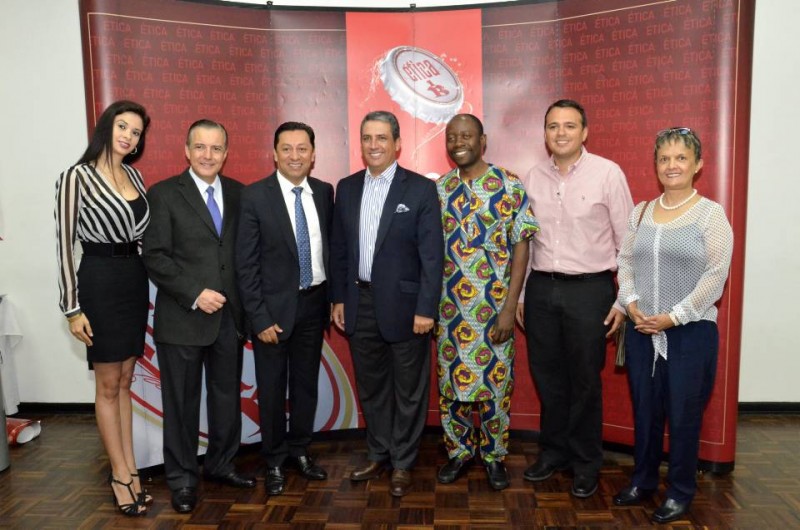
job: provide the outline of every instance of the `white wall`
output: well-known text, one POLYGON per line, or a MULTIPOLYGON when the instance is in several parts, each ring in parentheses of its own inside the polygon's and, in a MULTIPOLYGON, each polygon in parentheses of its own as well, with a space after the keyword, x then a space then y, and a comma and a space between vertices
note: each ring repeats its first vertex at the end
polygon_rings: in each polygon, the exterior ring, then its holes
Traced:
POLYGON ((5 293, 15 306, 24 337, 14 354, 21 401, 26 402, 92 402, 95 388, 85 361, 85 350, 70 336, 57 304, 58 299, 53 210, 55 181, 60 172, 77 159, 86 147, 87 137, 78 1, 48 0, 4 0, 0 20, 0 174, 0 212, 5 224, 0 243, 0 293, 5 293))
MULTIPOLYGON (((77 158, 86 145, 84 90, 77 0, 4 0, 0 28, 0 219, 5 220, 0 245, 0 294, 7 293, 15 305, 25 337, 15 353, 22 402, 92 402, 93 396, 92 376, 86 369, 83 349, 70 337, 57 305, 56 267, 52 209, 55 180, 60 171, 77 158)), ((755 43, 744 318, 741 370, 740 402, 800 401, 800 387, 795 380, 800 371, 795 301, 800 299, 800 283, 795 276, 800 270, 800 208, 789 203, 790 198, 800 197, 796 137, 790 127, 800 122, 800 109, 790 95, 800 83, 800 57, 790 37, 800 21, 794 0, 761 0, 757 5, 755 43)), ((386 2, 347 2, 350 7, 373 5, 387 6, 386 2)), ((324 2, 328 6, 346 2, 324 2)))
POLYGON ((800 298, 800 211, 794 200, 800 196, 800 166, 798 162, 798 141, 795 128, 800 122, 800 110, 796 96, 800 80, 800 58, 794 33, 800 23, 796 0, 758 0, 756 4, 750 143, 750 158, 740 390, 740 402, 783 401, 800 402, 800 351, 798 302, 800 298))

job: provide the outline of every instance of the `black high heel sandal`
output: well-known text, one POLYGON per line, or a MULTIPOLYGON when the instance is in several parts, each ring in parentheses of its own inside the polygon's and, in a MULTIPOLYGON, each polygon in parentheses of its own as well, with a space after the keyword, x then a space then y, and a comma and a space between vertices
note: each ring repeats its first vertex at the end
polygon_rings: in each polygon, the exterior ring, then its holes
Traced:
POLYGON ((146 511, 145 507, 141 504, 132 488, 133 479, 127 483, 122 482, 110 475, 109 481, 112 491, 112 496, 115 506, 123 515, 132 517, 145 515, 146 511), (113 486, 114 483, 125 486, 134 502, 126 504, 120 504, 116 496, 113 486))
MULTIPOLYGON (((138 502, 143 505, 148 507, 153 504, 153 499, 152 495, 148 494, 147 490, 145 489, 140 480, 140 485, 141 491, 138 495, 138 502)), ((135 473, 130 473, 132 478, 139 478, 139 473, 137 472, 135 473)))

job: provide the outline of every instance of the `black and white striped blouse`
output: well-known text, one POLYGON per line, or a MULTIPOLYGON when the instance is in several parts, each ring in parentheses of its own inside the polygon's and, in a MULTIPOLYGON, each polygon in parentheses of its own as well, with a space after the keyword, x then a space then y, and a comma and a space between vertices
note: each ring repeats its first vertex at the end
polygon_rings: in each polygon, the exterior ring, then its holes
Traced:
MULTIPOLYGON (((74 252, 76 240, 100 243, 126 243, 140 241, 149 222, 150 216, 148 206, 143 217, 137 223, 133 212, 127 200, 116 192, 92 165, 80 164, 68 169, 61 174, 56 184, 56 201, 55 212, 57 244, 57 255, 59 270, 60 308, 67 317, 79 313, 77 274, 74 252)), ((133 167, 123 164, 123 168, 141 196, 146 196, 142 175, 133 167)))

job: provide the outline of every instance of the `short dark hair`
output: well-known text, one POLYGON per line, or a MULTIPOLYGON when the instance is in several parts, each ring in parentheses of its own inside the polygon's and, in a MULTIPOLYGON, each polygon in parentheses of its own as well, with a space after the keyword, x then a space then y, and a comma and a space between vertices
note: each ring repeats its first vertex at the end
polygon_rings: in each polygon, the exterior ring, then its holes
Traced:
POLYGON ((289 121, 290 122, 285 122, 278 126, 274 134, 274 142, 273 147, 276 149, 278 145, 280 133, 289 131, 299 131, 297 130, 305 131, 308 135, 312 148, 315 148, 315 134, 312 128, 306 123, 289 121))
POLYGON ((673 127, 658 132, 656 138, 654 150, 654 159, 657 161, 658 151, 665 143, 673 143, 680 139, 686 147, 693 150, 697 160, 702 160, 702 148, 700 139, 696 132, 687 127, 673 127))
POLYGON ((400 138, 400 128, 399 123, 396 117, 393 113, 386 111, 374 111, 368 113, 363 119, 360 126, 360 131, 363 131, 364 124, 369 121, 378 121, 390 124, 393 139, 396 140, 400 138))
POLYGON ((224 126, 220 123, 209 119, 204 118, 196 121, 190 125, 187 134, 186 145, 190 147, 192 133, 194 129, 202 127, 202 128, 217 129, 222 131, 224 138, 224 146, 227 150, 228 142, 228 133, 224 126))
POLYGON ((588 122, 585 110, 577 101, 569 99, 561 99, 551 104, 548 108, 545 114, 544 121, 545 128, 547 125, 547 117, 550 111, 555 108, 570 108, 574 109, 579 112, 581 117, 582 127, 584 128, 587 126, 588 122))
POLYGON ((458 118, 465 118, 471 120, 477 126, 479 136, 484 135, 484 128, 482 123, 480 119, 476 116, 472 114, 468 113, 461 113, 463 114, 458 114, 449 120, 448 124, 458 118))
POLYGON ((136 113, 142 120, 143 126, 135 152, 125 156, 131 160, 139 159, 144 149, 145 143, 145 136, 150 120, 144 107, 136 102, 125 100, 121 100, 113 103, 107 107, 98 120, 87 148, 78 161, 78 164, 95 162, 103 153, 109 161, 112 155, 113 129, 115 119, 118 115, 128 112, 136 113))

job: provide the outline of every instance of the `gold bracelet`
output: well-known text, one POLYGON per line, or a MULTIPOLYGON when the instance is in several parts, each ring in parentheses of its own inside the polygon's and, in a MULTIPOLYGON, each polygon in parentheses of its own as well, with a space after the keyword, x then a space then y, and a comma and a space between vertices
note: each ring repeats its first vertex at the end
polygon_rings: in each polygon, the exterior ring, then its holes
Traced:
POLYGON ((73 322, 82 316, 83 314, 82 312, 78 312, 78 313, 67 318, 68 323, 72 323, 73 322))

